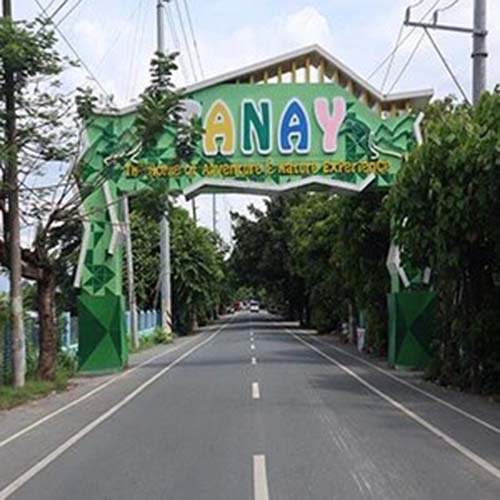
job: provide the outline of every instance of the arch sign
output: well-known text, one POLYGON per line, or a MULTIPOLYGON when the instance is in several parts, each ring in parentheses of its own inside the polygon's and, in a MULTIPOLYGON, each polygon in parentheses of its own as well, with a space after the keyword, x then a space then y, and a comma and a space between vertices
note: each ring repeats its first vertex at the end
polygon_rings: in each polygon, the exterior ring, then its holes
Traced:
POLYGON ((430 98, 429 91, 391 96, 383 96, 330 55, 318 47, 313 47, 196 85, 186 90, 184 103, 185 119, 196 115, 201 118, 204 132, 193 161, 186 163, 176 163, 172 134, 166 131, 152 150, 142 151, 133 130, 136 108, 117 111, 101 111, 88 121, 86 131, 88 146, 81 160, 83 186, 95 186, 85 199, 82 211, 84 234, 75 285, 79 287, 79 350, 80 368, 85 371, 119 370, 127 361, 127 348, 122 291, 122 270, 121 227, 123 216, 119 202, 122 195, 161 185, 173 193, 182 193, 189 198, 202 193, 245 193, 266 195, 294 190, 331 190, 341 193, 359 193, 366 189, 384 188, 392 184, 404 158, 419 140, 419 106, 430 98), (306 81, 298 83, 296 75, 302 66, 306 81), (311 83, 311 68, 316 72, 318 82, 311 83), (290 83, 282 82, 287 71, 292 74, 290 83))

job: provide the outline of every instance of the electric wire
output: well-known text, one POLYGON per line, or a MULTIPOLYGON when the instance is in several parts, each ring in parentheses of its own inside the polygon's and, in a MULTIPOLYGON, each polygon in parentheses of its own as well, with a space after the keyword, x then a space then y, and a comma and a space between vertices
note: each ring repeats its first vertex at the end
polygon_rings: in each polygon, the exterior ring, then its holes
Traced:
MULTIPOLYGON (((394 63, 396 52, 393 52, 389 64, 385 73, 381 88, 381 91, 384 92, 385 86, 387 82, 394 63)), ((401 38, 403 34, 404 28, 404 23, 402 23, 399 32, 395 45, 396 48, 400 44, 401 38)), ((408 6, 407 11, 408 12, 422 4, 425 0, 418 0, 417 2, 408 6)))
POLYGON ((41 10, 47 22, 53 24, 55 29, 59 34, 63 40, 88 74, 91 78, 99 87, 107 98, 110 101, 112 97, 106 90, 102 84, 90 68, 83 60, 77 51, 68 39, 64 34, 61 29, 56 26, 48 15, 46 10, 43 6, 39 0, 35 0, 35 1, 41 10))
POLYGON ((46 7, 47 10, 51 8, 50 7, 54 4, 56 0, 50 0, 50 1, 46 7))
POLYGON ((189 63, 193 77, 195 82, 198 81, 198 78, 191 51, 190 45, 188 40, 187 33, 185 27, 184 22, 178 0, 174 0, 176 10, 181 31, 185 46, 188 56, 189 63))
POLYGON ((48 19, 52 21, 55 16, 60 12, 69 1, 70 0, 63 0, 59 6, 54 11, 49 17, 48 15, 48 19))
POLYGON ((192 19, 189 7, 187 0, 183 0, 189 27, 194 48, 200 72, 200 74, 204 80, 205 76, 198 47, 197 38, 196 40, 192 19))
POLYGON ((425 37, 425 33, 422 33, 421 37, 420 37, 411 53, 406 62, 403 66, 400 72, 389 89, 387 94, 390 94, 394 89, 399 82, 410 65, 423 40, 425 37))
MULTIPOLYGON (((392 56, 387 67, 381 87, 382 94, 384 92, 385 86, 387 82, 395 60, 396 52, 393 52, 392 56)), ((404 30, 404 24, 402 24, 399 31, 395 46, 396 48, 399 44, 404 30)))
POLYGON ((143 37, 141 36, 144 32, 147 15, 147 9, 142 1, 137 19, 136 27, 132 41, 132 46, 130 52, 131 56, 126 81, 125 79, 126 87, 126 99, 129 100, 133 91, 138 70, 138 56, 143 37))
POLYGON ((438 55, 450 76, 459 90, 466 103, 471 104, 464 90, 447 61, 444 55, 426 27, 424 27, 424 31, 427 36, 431 42, 438 55))
MULTIPOLYGON (((401 39, 399 44, 395 46, 393 50, 386 56, 372 72, 368 77, 368 80, 371 80, 390 59, 409 39, 414 32, 418 29, 414 26, 407 35, 401 39)), ((440 2, 442 0, 436 0, 433 4, 418 21, 421 22, 425 20, 429 14, 431 14, 435 8, 440 2)))
MULTIPOLYGON (((140 33, 138 45, 138 49, 137 54, 141 54, 141 51, 144 44, 145 35, 147 31, 148 13, 149 11, 146 7, 145 11, 145 15, 144 15, 142 28, 140 29, 140 33)), ((141 58, 137 56, 137 63, 135 67, 135 71, 133 75, 131 91, 135 88, 135 87, 139 77, 140 67, 141 58)))
POLYGON ((56 26, 59 27, 80 5, 84 0, 77 0, 77 1, 73 6, 73 7, 68 10, 64 15, 62 18, 57 21, 56 26))
POLYGON ((180 49, 180 43, 172 13, 168 10, 168 4, 164 10, 166 19, 169 26, 173 44, 175 51, 179 52, 179 63, 185 84, 189 84, 189 78, 186 65, 184 60, 183 55, 180 49))
MULTIPOLYGON (((99 61, 96 67, 99 68, 114 48, 123 34, 128 30, 120 28, 119 26, 114 33, 113 39, 108 48, 99 61)), ((138 1, 135 7, 131 12, 126 22, 128 23, 135 15, 141 6, 144 0, 138 0, 138 1)))
POLYGON ((129 39, 130 43, 127 52, 130 56, 127 73, 126 72, 127 77, 123 79, 123 92, 127 99, 129 98, 131 89, 130 89, 132 77, 133 67, 136 61, 135 52, 137 48, 137 44, 139 29, 140 24, 144 9, 142 7, 144 6, 144 2, 140 2, 139 9, 137 17, 137 21, 135 24, 135 29, 132 35, 129 39))
POLYGON ((440 12, 444 12, 450 9, 456 5, 460 0, 452 0, 447 6, 440 8, 436 9, 434 16, 437 16, 440 12))

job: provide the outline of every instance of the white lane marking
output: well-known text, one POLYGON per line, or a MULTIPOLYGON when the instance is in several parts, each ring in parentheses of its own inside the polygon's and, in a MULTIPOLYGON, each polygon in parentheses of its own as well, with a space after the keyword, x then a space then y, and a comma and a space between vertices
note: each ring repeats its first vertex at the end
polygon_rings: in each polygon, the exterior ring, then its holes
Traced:
POLYGON ((256 365, 257 364, 256 357, 252 357, 251 359, 251 363, 252 365, 256 365))
POLYGON ((337 366, 342 370, 378 396, 419 424, 438 437, 442 439, 448 444, 471 461, 491 474, 496 478, 500 480, 500 470, 492 464, 478 455, 468 448, 462 445, 454 439, 421 417, 368 382, 349 368, 311 344, 287 329, 286 331, 294 338, 314 351, 321 356, 337 366))
POLYGON ((254 455, 253 458, 254 499, 255 500, 269 500, 269 494, 267 476, 266 463, 266 459, 265 455, 254 455))
POLYGON ((360 362, 371 367, 379 372, 409 388, 445 406, 450 409, 500 435, 500 428, 495 426, 456 406, 426 391, 411 383, 368 361, 358 356, 352 354, 338 347, 319 339, 313 339, 317 342, 360 362))
POLYGON ((162 376, 190 355, 214 339, 229 323, 226 323, 202 342, 196 345, 183 354, 134 390, 108 410, 93 421, 88 424, 76 433, 12 482, 0 491, 0 500, 5 500, 35 476, 83 438, 112 416, 127 404, 139 395, 162 376))
POLYGON ((171 348, 146 360, 138 365, 112 378, 76 399, 56 410, 48 414, 0 442, 0 448, 1 448, 50 420, 89 398, 98 393, 115 382, 133 373, 137 370, 160 358, 189 345, 197 339, 197 337, 193 337, 193 338, 177 346, 171 348))
POLYGON ((251 346, 251 350, 255 350, 255 346, 252 342, 251 346))
POLYGON ((253 382, 252 385, 252 398, 255 399, 260 399, 260 390, 258 382, 253 382))

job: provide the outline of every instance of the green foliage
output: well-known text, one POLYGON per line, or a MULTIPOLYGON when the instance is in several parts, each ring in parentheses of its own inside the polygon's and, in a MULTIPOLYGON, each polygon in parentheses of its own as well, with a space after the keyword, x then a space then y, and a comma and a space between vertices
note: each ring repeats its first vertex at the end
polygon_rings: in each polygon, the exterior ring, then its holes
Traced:
POLYGON ((341 322, 346 320, 348 302, 365 312, 368 320, 368 344, 380 353, 386 348, 387 322, 385 301, 389 283, 385 262, 389 245, 389 216, 382 208, 382 193, 370 192, 361 197, 343 198, 321 194, 287 197, 277 197, 267 204, 265 213, 252 208, 253 219, 233 215, 235 246, 230 262, 237 284, 250 286, 256 289, 263 287, 272 303, 286 305, 290 317, 311 325, 323 332, 338 329, 341 322))
POLYGON ((292 238, 292 228, 289 222, 290 212, 295 205, 299 204, 302 197, 300 196, 279 196, 270 201, 266 201, 266 212, 262 212, 254 207, 250 207, 252 218, 247 218, 237 214, 232 214, 235 245, 230 260, 230 270, 234 280, 236 288, 240 286, 248 286, 255 290, 264 289, 267 293, 267 298, 275 304, 287 304, 290 316, 297 319, 302 319, 305 306, 304 280, 297 272, 293 265, 295 250, 292 238))
POLYGON ((153 339, 155 344, 169 344, 173 342, 173 337, 172 333, 169 333, 161 327, 157 326, 154 331, 153 334, 153 339))
POLYGON ((7 410, 38 398, 46 396, 55 391, 59 392, 66 389, 72 372, 60 368, 56 371, 55 381, 46 381, 35 378, 27 380, 26 384, 21 388, 16 388, 5 385, 0 385, 0 410, 7 410))
POLYGON ((364 311, 367 322, 367 343, 369 349, 373 349, 380 354, 385 353, 387 348, 387 312, 386 297, 389 290, 389 275, 385 264, 390 244, 390 216, 383 206, 384 192, 372 191, 357 197, 345 197, 338 200, 338 225, 333 249, 335 261, 343 278, 347 297, 351 299, 357 310, 364 311))
MULTIPOLYGON (((196 225, 185 210, 171 205, 168 210, 171 234, 171 251, 173 308, 175 317, 175 330, 181 333, 190 332, 196 319, 200 322, 205 321, 213 315, 215 309, 225 300, 224 295, 224 255, 226 251, 220 239, 207 229, 196 225)), ((157 308, 159 299, 159 282, 160 248, 159 220, 162 212, 159 208, 161 194, 151 191, 133 200, 131 214, 131 226, 137 299, 139 308, 144 309, 157 308)))
POLYGON ((500 179, 498 174, 500 166, 500 94, 498 90, 492 94, 485 93, 477 107, 456 104, 450 99, 433 104, 428 110, 424 133, 424 144, 415 150, 402 170, 391 193, 388 206, 394 218, 395 237, 402 249, 403 256, 411 265, 421 269, 428 266, 432 269, 434 287, 439 295, 439 338, 436 344, 436 355, 439 361, 438 376, 443 383, 452 383, 478 391, 499 383, 500 377, 500 310, 498 281, 500 256, 500 179))
POLYGON ((88 87, 83 88, 81 87, 76 87, 77 94, 75 98, 77 113, 80 118, 84 120, 88 120, 94 115, 95 111, 95 107, 97 103, 98 99, 94 94, 92 89, 88 87))
POLYGON ((141 96, 141 102, 138 108, 135 123, 135 128, 144 148, 148 148, 154 146, 158 137, 168 129, 178 130, 182 108, 181 100, 182 94, 180 90, 175 90, 171 77, 177 68, 176 60, 178 53, 174 52, 167 55, 157 51, 151 63, 151 84, 141 96))
POLYGON ((61 72, 63 60, 53 49, 56 41, 53 31, 45 21, 37 20, 32 22, 16 21, 3 17, 0 20, 0 59, 2 63, 0 67, 0 87, 3 93, 5 82, 5 68, 10 69, 14 74, 15 86, 18 92, 25 86, 30 78, 41 75, 56 75, 61 72))

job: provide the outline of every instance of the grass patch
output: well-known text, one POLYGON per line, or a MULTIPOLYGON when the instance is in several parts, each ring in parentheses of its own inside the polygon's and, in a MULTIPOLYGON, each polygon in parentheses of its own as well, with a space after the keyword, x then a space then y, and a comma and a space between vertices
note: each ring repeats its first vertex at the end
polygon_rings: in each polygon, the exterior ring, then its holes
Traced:
POLYGON ((160 327, 156 327, 153 332, 149 335, 139 336, 139 345, 135 350, 130 344, 130 338, 129 341, 129 353, 136 353, 148 349, 157 345, 166 345, 172 343, 174 339, 173 333, 167 333, 160 327))
POLYGON ((0 386, 0 410, 10 409, 25 403, 39 398, 44 397, 53 392, 59 392, 66 389, 72 372, 65 370, 58 370, 54 381, 45 381, 37 379, 31 379, 27 381, 24 387, 20 388, 15 388, 11 386, 0 386))
POLYGON ((152 333, 151 335, 147 335, 139 337, 139 344, 137 348, 133 348, 131 344, 130 342, 129 344, 129 352, 132 353, 137 353, 150 348, 156 345, 153 338, 153 337, 152 333))

